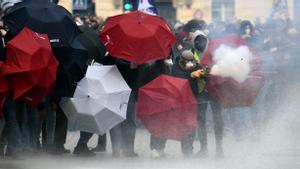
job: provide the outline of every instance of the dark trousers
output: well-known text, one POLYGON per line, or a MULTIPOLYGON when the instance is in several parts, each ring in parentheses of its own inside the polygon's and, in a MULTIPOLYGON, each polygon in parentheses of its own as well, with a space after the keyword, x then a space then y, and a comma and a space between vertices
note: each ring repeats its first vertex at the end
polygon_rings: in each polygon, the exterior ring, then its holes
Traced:
POLYGON ((206 120, 206 114, 208 105, 210 102, 211 109, 212 109, 214 126, 215 138, 216 145, 217 149, 222 147, 223 137, 223 120, 221 112, 222 112, 222 108, 220 104, 213 98, 207 94, 203 94, 198 97, 198 121, 199 125, 198 134, 200 141, 202 151, 203 150, 207 149, 207 139, 206 120))
POLYGON ((124 153, 133 153, 134 151, 134 143, 135 139, 136 127, 135 121, 136 117, 135 113, 136 111, 136 100, 133 94, 131 93, 128 104, 126 119, 125 121, 121 123, 122 137, 122 149, 124 153))
POLYGON ((117 155, 120 154, 122 147, 122 124, 120 124, 116 126, 110 130, 111 141, 112 145, 112 153, 117 155))
POLYGON ((1 137, 2 137, 4 145, 7 144, 7 148, 6 152, 10 152, 11 153, 16 154, 21 151, 22 151, 22 144, 20 126, 19 127, 20 120, 20 116, 18 112, 17 114, 17 106, 16 104, 11 97, 8 97, 5 102, 4 105, 4 110, 3 108, 5 121, 6 122, 3 130, 4 130, 1 137))
POLYGON ((55 129, 54 142, 54 146, 57 147, 63 147, 64 144, 66 140, 67 132, 67 118, 64 113, 60 107, 58 103, 57 102, 56 115, 56 122, 55 129))
POLYGON ((98 138, 98 142, 97 147, 101 149, 106 150, 107 141, 106 134, 102 135, 99 135, 98 138))
POLYGON ((80 134, 79 140, 77 144, 78 145, 83 144, 87 144, 89 140, 93 135, 93 133, 92 133, 81 131, 80 134))
MULTIPOLYGON (((193 143, 195 136, 195 132, 192 132, 192 133, 188 135, 181 140, 181 149, 183 154, 185 155, 189 155, 193 153, 193 143)), ((155 149, 156 150, 164 150, 166 145, 167 139, 163 138, 161 138, 151 135, 150 140, 150 146, 151 150, 155 149)))
POLYGON ((39 146, 45 148, 50 148, 47 146, 53 145, 54 137, 55 127, 56 107, 54 102, 50 102, 52 101, 48 99, 50 98, 46 98, 44 101, 39 104, 38 109, 39 113, 38 132, 38 140, 40 140, 40 134, 42 143, 38 142, 41 145, 39 146))
MULTIPOLYGON (((112 145, 112 150, 113 154, 119 154, 121 150, 122 142, 122 136, 121 123, 110 130, 110 133, 112 145)), ((87 144, 89 140, 93 135, 93 133, 92 133, 81 131, 80 133, 80 137, 77 145, 83 144, 87 144)), ((105 137, 105 145, 103 145, 103 142, 101 143, 100 141, 101 147, 102 146, 106 146, 106 135, 105 137)), ((99 136, 100 140, 103 141, 103 140, 103 136, 99 136)))

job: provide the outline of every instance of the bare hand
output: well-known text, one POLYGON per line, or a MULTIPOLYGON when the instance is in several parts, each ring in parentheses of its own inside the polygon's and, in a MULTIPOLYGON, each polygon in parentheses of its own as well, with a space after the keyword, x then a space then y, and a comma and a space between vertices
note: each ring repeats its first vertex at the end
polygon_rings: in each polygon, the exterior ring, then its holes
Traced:
POLYGON ((3 29, 0 29, 0 33, 2 37, 3 36, 4 37, 7 33, 7 31, 3 29))

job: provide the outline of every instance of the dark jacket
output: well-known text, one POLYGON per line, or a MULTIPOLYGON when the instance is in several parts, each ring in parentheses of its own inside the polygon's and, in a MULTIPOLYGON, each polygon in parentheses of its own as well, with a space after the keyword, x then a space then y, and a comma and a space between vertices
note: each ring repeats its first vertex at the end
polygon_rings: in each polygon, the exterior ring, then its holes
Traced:
MULTIPOLYGON (((138 94, 138 90, 140 88, 153 80, 162 74, 166 74, 167 70, 166 72, 167 69, 165 65, 163 60, 159 60, 150 65, 148 64, 144 64, 139 66, 138 69, 138 75, 136 81, 136 88, 137 95, 138 94)), ((138 95, 137 96, 136 94, 136 99, 137 97, 138 95)))
POLYGON ((185 70, 180 64, 180 57, 179 57, 177 58, 176 58, 175 62, 172 68, 172 75, 175 77, 186 79, 189 81, 190 85, 195 97, 197 97, 198 93, 198 78, 191 78, 190 74, 194 71, 198 70, 199 69, 199 65, 198 65, 194 68, 190 70, 185 70))

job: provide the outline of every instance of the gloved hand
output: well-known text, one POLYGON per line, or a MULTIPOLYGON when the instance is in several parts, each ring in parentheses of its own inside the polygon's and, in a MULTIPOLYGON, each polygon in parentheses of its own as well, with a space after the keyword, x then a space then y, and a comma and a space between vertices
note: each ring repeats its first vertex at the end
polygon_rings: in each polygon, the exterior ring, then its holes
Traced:
POLYGON ((193 78, 198 78, 205 75, 205 73, 203 69, 200 69, 196 71, 194 71, 189 75, 193 78))

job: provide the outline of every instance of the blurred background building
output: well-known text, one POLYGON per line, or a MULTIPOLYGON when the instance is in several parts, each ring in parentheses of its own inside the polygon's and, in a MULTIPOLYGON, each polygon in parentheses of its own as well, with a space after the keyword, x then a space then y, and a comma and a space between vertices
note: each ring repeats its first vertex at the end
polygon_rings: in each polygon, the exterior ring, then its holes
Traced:
MULTIPOLYGON (((209 22, 213 19, 220 19, 224 21, 228 20, 232 20, 233 18, 244 19, 248 19, 253 21, 257 18, 264 20, 270 14, 273 4, 278 1, 282 1, 286 2, 288 9, 289 17, 297 19, 300 14, 300 0, 231 0, 156 0, 158 10, 160 15, 165 18, 172 22, 176 20, 187 21, 194 17, 201 18, 209 22)), ((72 12, 80 14, 94 14, 101 16, 105 18, 113 15, 122 14, 125 2, 131 0, 60 0, 59 3, 67 9, 72 12)))

